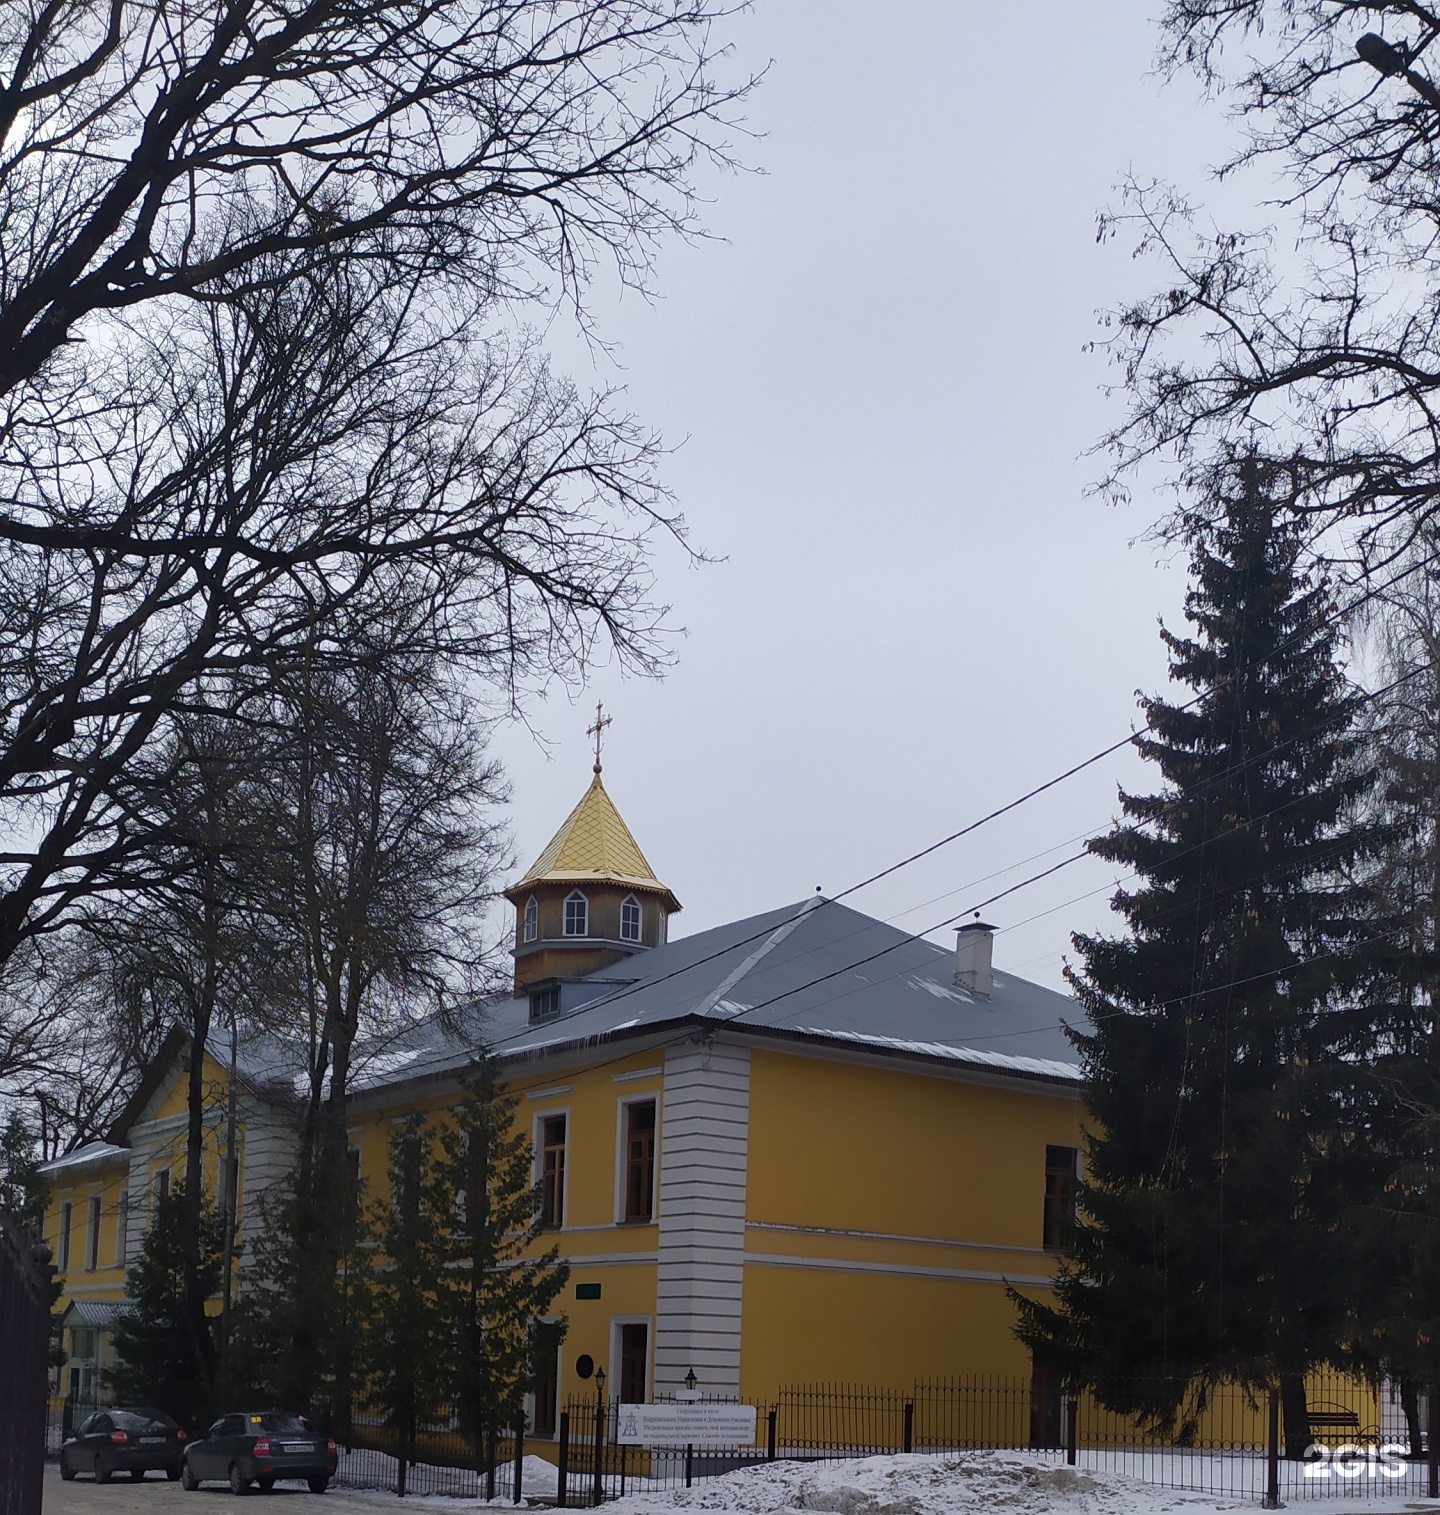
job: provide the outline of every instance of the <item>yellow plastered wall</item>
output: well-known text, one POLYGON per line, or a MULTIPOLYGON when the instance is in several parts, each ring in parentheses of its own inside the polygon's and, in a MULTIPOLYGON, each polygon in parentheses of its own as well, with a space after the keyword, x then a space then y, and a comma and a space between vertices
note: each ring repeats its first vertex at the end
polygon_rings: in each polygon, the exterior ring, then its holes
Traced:
POLYGON ((103 1165, 89 1165, 74 1172, 50 1176, 50 1198, 43 1234, 53 1253, 55 1265, 61 1269, 64 1259, 63 1206, 71 1205, 69 1267, 61 1275, 66 1286, 84 1284, 92 1294, 100 1286, 112 1286, 123 1291, 123 1266, 117 1254, 120 1237, 120 1197, 128 1189, 128 1166, 123 1158, 103 1165), (91 1223, 92 1217, 91 1200, 100 1199, 98 1266, 92 1270, 91 1223))
POLYGON ((1013 1315, 1001 1285, 919 1277, 795 1269, 751 1264, 746 1266, 742 1326, 742 1396, 766 1400, 787 1384, 852 1382, 882 1388, 908 1389, 921 1378, 987 1374, 1022 1376, 1030 1372, 1029 1354, 1011 1334, 1013 1315))
MULTIPOLYGON (((508 1089, 518 1100, 514 1126, 535 1144, 541 1118, 564 1112, 567 1122, 564 1228, 543 1234, 536 1251, 557 1243, 571 1263, 571 1279, 553 1311, 567 1320, 567 1336, 561 1351, 561 1398, 594 1391, 574 1375, 573 1364, 582 1353, 611 1372, 613 1322, 624 1319, 649 1320, 652 1357, 655 1337, 657 1224, 620 1224, 620 1112, 624 1102, 651 1097, 663 1106, 662 1054, 651 1052, 618 1061, 606 1058, 597 1067, 511 1080, 508 1089), (577 1298, 577 1285, 600 1285, 600 1299, 577 1298)), ((361 1170, 369 1202, 389 1198, 389 1143, 398 1124, 417 1110, 438 1123, 454 1105, 455 1095, 437 1095, 354 1110, 348 1139, 361 1153, 361 1170)), ((656 1195, 664 1159, 662 1149, 657 1162, 656 1195)))
MULTIPOLYGON (((48 1175, 50 1190, 44 1233, 60 1272, 62 1310, 73 1296, 108 1301, 124 1298, 124 1263, 120 1254, 122 1196, 127 1196, 126 1233, 130 1245, 148 1228, 157 1173, 166 1168, 177 1185, 184 1177, 186 1142, 185 1128, 176 1126, 156 1147, 146 1171, 143 1190, 132 1190, 129 1152, 110 1160, 48 1175), (98 1196, 102 1203, 97 1268, 90 1269, 90 1201, 98 1196), (71 1204, 69 1267, 63 1267, 63 1206, 71 1204)), ((202 1180, 207 1196, 214 1197, 218 1189, 228 1072, 219 1062, 207 1056, 204 1067, 206 1112, 202 1180)), ((178 1066, 145 1116, 147 1121, 176 1121, 187 1114, 188 1075, 178 1066)))
POLYGON ((1010 1247, 1041 1248, 1046 1144, 1081 1146, 1081 1104, 1075 1092, 1057 1087, 1013 1088, 854 1063, 757 1050, 751 1058, 750 1143, 747 1219, 943 1238, 1010 1247))
POLYGON ((1029 1356, 1012 1335, 1014 1312, 1005 1294, 1006 1280, 1037 1290, 1053 1272, 1053 1258, 1042 1249, 1046 1145, 1081 1146, 1081 1105, 1073 1091, 1038 1085, 1018 1088, 861 1063, 758 1050, 752 1053, 742 1369, 744 1393, 764 1397, 785 1383, 843 1379, 904 1388, 920 1377, 956 1374, 1024 1374, 1029 1356))

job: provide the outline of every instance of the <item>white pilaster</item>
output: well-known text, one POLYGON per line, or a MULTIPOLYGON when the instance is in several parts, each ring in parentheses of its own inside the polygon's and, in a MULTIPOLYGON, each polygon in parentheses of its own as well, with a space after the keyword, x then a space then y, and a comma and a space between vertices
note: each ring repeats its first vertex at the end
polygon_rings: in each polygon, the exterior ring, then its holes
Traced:
POLYGON ((686 1371, 694 1369, 704 1394, 722 1395, 739 1393, 750 1078, 749 1050, 742 1047, 688 1044, 667 1049, 662 1114, 657 1322, 654 1373, 656 1390, 668 1393, 683 1388, 686 1371))

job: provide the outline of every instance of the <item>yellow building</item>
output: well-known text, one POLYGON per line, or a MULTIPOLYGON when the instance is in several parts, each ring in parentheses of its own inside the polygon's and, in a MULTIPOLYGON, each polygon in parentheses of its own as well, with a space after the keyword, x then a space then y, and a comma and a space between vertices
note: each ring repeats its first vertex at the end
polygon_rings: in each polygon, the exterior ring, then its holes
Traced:
MULTIPOLYGON (((569 1330, 533 1409, 538 1434, 551 1430, 556 1400, 581 1389, 575 1361, 588 1355, 626 1399, 679 1389, 693 1370, 704 1393, 766 1398, 784 1384, 837 1380, 903 1388, 932 1375, 1029 1372, 1004 1287, 1045 1288, 1071 1197, 1081 1139, 1078 1070, 1060 1023, 1077 1012, 1065 997, 992 968, 993 928, 978 922, 962 928, 952 953, 820 896, 671 942, 668 925, 680 902, 655 875, 606 792, 597 767, 594 782, 539 860, 507 893, 515 909, 515 995, 480 1007, 482 1034, 519 1098, 552 1235, 573 1269, 563 1308, 569 1330)), ((47 1166, 54 1197, 48 1229, 69 1299, 72 1383, 96 1371, 122 1290, 121 1260, 138 1248, 151 1198, 181 1166, 184 1045, 169 1046, 109 1138, 47 1166)), ((351 1140, 370 1188, 383 1183, 395 1117, 452 1103, 468 1050, 428 1024, 359 1058, 350 1113, 351 1140)), ((258 1042, 240 1057, 240 1232, 253 1236, 257 1196, 285 1178, 295 1133, 295 1070, 282 1046, 258 1042)), ((211 1150, 218 1153, 227 1077, 212 1064, 211 1150)))

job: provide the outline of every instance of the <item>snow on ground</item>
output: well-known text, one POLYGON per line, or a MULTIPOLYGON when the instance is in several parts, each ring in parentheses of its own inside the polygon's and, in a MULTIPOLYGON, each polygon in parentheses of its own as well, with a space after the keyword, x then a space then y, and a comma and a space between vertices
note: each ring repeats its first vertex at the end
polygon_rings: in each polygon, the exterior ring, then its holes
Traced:
MULTIPOLYGON (((693 1488, 644 1491, 606 1502, 607 1515, 686 1515, 690 1512, 732 1511, 739 1515, 788 1515, 792 1512, 820 1512, 824 1515, 983 1515, 997 1511, 1028 1515, 1207 1515, 1259 1508, 1256 1492, 1230 1496, 1157 1486, 1104 1468, 1070 1468, 1051 1459, 1015 1452, 974 1451, 945 1455, 885 1455, 834 1464, 777 1461, 696 1482, 693 1488)), ((1291 1487, 1281 1494, 1286 1503, 1307 1515, 1351 1515, 1358 1510, 1403 1511, 1436 1507, 1416 1504, 1414 1486, 1394 1487, 1361 1478, 1347 1489, 1327 1484, 1324 1498, 1309 1497, 1311 1488, 1291 1487)), ((555 1468, 541 1459, 526 1457, 521 1493, 543 1499, 555 1497, 555 1468)), ((438 1483, 439 1470, 412 1469, 411 1493, 462 1494, 461 1490, 438 1483)), ((511 1505, 508 1470, 493 1505, 511 1505)), ((577 1477, 570 1487, 572 1505, 585 1498, 577 1477)), ((483 1498, 453 1499, 446 1504, 485 1505, 483 1498)))
MULTIPOLYGON (((351 1490, 395 1491, 400 1467, 396 1458, 379 1451, 360 1449, 341 1453, 334 1485, 351 1490)), ((468 1470, 431 1466, 420 1462, 407 1469, 407 1494, 449 1496, 471 1504, 487 1502, 476 1494, 483 1489, 483 1478, 468 1470)), ((539 1456, 527 1455, 522 1462, 521 1495, 553 1502, 557 1492, 557 1468, 539 1456)), ((513 1461, 496 1466, 497 1503, 513 1504, 513 1461)), ((572 1474, 572 1492, 577 1481, 572 1474)))
POLYGON ((612 1515, 658 1515, 671 1510, 731 1510, 756 1515, 785 1511, 819 1511, 834 1515, 950 1515, 1008 1509, 1027 1512, 1062 1512, 1066 1515, 1157 1515, 1169 1511, 1198 1515, 1218 1509, 1244 1508, 1245 1501, 1217 1504, 1214 1496, 1155 1488, 1111 1473, 1086 1471, 1022 1454, 971 1452, 949 1457, 917 1454, 880 1456, 834 1465, 776 1462, 710 1480, 689 1490, 633 1496, 609 1506, 612 1515))

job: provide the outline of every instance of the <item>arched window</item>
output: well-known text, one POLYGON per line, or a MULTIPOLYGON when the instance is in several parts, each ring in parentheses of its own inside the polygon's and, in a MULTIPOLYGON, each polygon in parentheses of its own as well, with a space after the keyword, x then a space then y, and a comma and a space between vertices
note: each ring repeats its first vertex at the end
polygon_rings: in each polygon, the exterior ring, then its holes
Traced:
POLYGON ((588 937, 588 900, 584 894, 577 890, 571 893, 565 900, 564 933, 567 937, 588 937))
POLYGON ((642 907, 635 895, 629 895, 622 902, 620 914, 620 936, 623 941, 637 942, 641 941, 642 923, 642 907))
POLYGON ((526 943, 536 940, 538 933, 538 904, 536 898, 532 896, 528 899, 524 909, 523 934, 523 939, 526 943))

